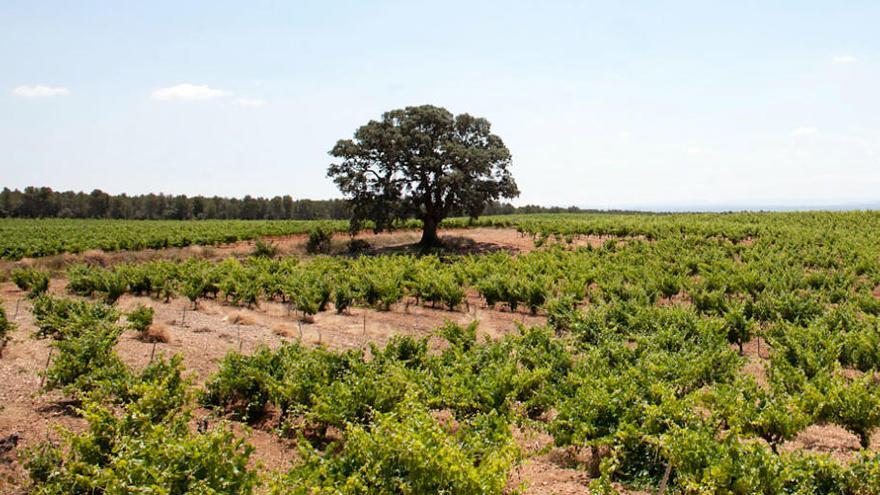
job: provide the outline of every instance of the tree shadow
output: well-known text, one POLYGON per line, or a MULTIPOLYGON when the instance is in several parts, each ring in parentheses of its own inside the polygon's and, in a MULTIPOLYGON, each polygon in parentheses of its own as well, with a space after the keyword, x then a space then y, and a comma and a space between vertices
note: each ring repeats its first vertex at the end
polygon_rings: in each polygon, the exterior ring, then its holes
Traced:
POLYGON ((445 235, 440 238, 440 246, 426 248, 418 243, 413 243, 389 246, 377 247, 366 250, 361 253, 367 255, 390 255, 394 254, 427 255, 436 255, 441 256, 448 255, 489 254, 499 252, 506 252, 515 255, 521 251, 515 247, 486 242, 478 242, 466 236, 455 236, 445 235))
POLYGON ((62 399, 39 407, 35 410, 40 413, 47 414, 61 415, 75 417, 81 417, 80 409, 82 406, 82 401, 75 399, 62 399))

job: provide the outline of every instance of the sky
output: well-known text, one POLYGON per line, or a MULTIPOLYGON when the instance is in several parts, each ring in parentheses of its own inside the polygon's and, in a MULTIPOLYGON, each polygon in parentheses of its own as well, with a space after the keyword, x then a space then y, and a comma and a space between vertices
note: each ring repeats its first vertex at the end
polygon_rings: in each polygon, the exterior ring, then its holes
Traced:
POLYGON ((573 205, 597 208, 740 208, 880 204, 880 1, 619 1, 611 2, 353 1, 349 2, 41 1, 0 1, 0 186, 46 185, 58 190, 245 196, 340 197, 326 173, 333 144, 387 110, 425 103, 487 118, 513 154, 512 171, 522 193, 513 204, 573 205))

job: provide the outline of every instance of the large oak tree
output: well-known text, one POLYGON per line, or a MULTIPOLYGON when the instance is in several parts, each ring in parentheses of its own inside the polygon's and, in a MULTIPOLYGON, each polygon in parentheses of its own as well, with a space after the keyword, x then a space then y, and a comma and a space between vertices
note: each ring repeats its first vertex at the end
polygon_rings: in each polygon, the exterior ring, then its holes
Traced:
POLYGON ((425 247, 438 245, 437 229, 443 219, 453 214, 463 214, 475 218, 494 200, 519 196, 518 188, 508 169, 511 162, 511 154, 499 137, 491 132, 489 121, 466 114, 454 115, 444 108, 424 105, 385 112, 380 121, 371 121, 356 130, 353 139, 339 140, 329 154, 342 160, 329 166, 328 177, 332 178, 352 207, 352 230, 359 230, 367 220, 373 221, 377 232, 389 229, 397 219, 417 218, 423 222, 423 233, 420 244, 425 247))

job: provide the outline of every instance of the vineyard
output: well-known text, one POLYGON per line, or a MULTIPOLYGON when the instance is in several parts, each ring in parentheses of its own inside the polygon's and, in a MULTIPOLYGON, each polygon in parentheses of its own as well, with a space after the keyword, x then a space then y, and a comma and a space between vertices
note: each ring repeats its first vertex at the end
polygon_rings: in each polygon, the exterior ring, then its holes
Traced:
MULTIPOLYGON (((316 222, 306 221, 261 221, 227 220, 185 221, 51 219, 33 220, 0 218, 0 259, 16 260, 26 257, 39 257, 65 253, 77 253, 92 249, 108 251, 154 249, 195 245, 213 245, 257 238, 263 236, 280 236, 306 233, 316 222)), ((335 230, 347 230, 347 222, 323 222, 335 230)))
MULTIPOLYGON (((259 238, 306 234, 318 226, 334 232, 348 232, 349 224, 345 221, 252 220, 214 220, 168 221, 146 220, 33 219, 0 218, 0 259, 15 260, 97 249, 107 251, 158 249, 196 245, 215 245, 259 238)), ((676 232, 703 235, 724 235, 733 240, 740 239, 768 230, 778 232, 794 225, 788 224, 796 217, 774 214, 697 215, 553 214, 549 215, 515 215, 482 217, 478 219, 453 218, 443 221, 444 228, 469 227, 492 227, 513 228, 533 236, 541 243, 549 239, 570 242, 582 235, 641 235, 653 238, 676 232)), ((420 222, 412 220, 395 225, 402 230, 420 227, 420 222)), ((835 216, 835 223, 859 221, 856 217, 845 220, 844 214, 835 216)), ((804 214, 796 221, 814 224, 822 220, 810 221, 811 215, 804 214)), ((372 228, 368 222, 365 229, 372 228)))
MULTIPOLYGON (((11 271, 0 310, 1 376, 5 380, 23 374, 48 411, 70 404, 61 435, 35 432, 18 448, 9 486, 30 493, 457 494, 512 493, 820 494, 869 495, 880 493, 880 216, 871 212, 647 215, 563 214, 451 219, 446 227, 493 227, 528 239, 532 248, 521 252, 287 256, 162 260, 111 265, 72 263, 60 277, 25 266, 11 271), (198 329, 185 320, 213 314, 254 314, 299 330, 246 348, 240 333, 260 331, 260 322, 240 326, 218 361, 205 359, 209 347, 190 349, 151 338, 150 329, 174 319, 172 335, 182 342, 198 329), (401 332, 373 342, 366 333, 367 320, 387 315, 405 321, 426 315, 440 322, 429 333, 401 332), (309 328, 363 318, 363 337, 340 346, 303 338, 309 328), (278 449, 290 445, 276 466, 262 466, 263 449, 278 449), (511 323, 493 339, 481 330, 487 319, 511 323), (567 486, 542 477, 547 470, 566 476, 567 486), (189 372, 186 362, 197 363, 202 373, 189 372)), ((195 221, 1 220, 2 258, 13 259, 95 249, 113 250, 224 243, 245 239, 307 233, 315 224, 295 221, 195 221)), ((13 414, 45 415, 21 398, 8 413, 0 408, 0 440, 23 427, 13 414)), ((347 232, 347 222, 327 224, 332 231, 347 232)))

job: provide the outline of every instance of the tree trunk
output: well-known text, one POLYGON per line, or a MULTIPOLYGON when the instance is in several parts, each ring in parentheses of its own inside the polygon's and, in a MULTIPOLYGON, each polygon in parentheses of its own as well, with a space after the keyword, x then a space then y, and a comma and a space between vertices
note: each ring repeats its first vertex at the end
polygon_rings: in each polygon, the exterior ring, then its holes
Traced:
POLYGON ((858 437, 859 435, 860 444, 863 449, 868 449, 870 446, 870 442, 871 436, 869 431, 865 431, 863 432, 859 432, 858 437))
POLYGON ((419 244, 424 248, 431 247, 435 247, 440 245, 439 236, 438 238, 437 231, 439 222, 438 222, 432 218, 425 218, 423 221, 423 233, 419 244))

